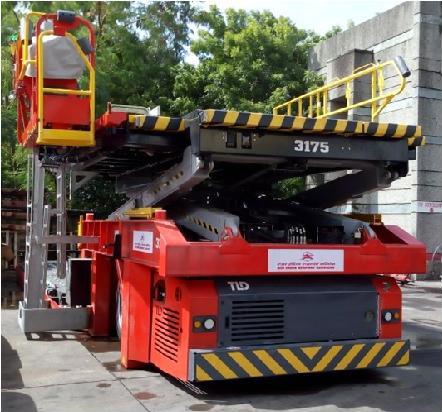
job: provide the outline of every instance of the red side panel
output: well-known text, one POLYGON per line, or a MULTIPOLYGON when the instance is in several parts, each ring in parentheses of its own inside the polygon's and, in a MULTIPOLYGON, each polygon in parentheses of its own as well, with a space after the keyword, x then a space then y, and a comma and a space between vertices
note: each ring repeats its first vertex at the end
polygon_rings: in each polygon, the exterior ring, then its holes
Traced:
MULTIPOLYGON (((218 319, 219 312, 218 303, 219 302, 218 295, 214 280, 186 280, 187 304, 189 316, 211 316, 218 319)), ((188 348, 197 349, 213 348, 217 346, 218 335, 217 334, 217 325, 213 332, 196 332, 193 327, 193 321, 190 317, 188 348)))
POLYGON ((110 112, 106 112, 96 120, 96 128, 98 132, 105 130, 112 127, 120 127, 123 123, 127 121, 128 114, 124 112, 110 112))
POLYGON ((379 321, 380 326, 379 335, 380 339, 393 338, 400 338, 401 336, 402 315, 401 310, 402 306, 401 291, 395 279, 385 276, 378 276, 372 279, 379 296, 379 309, 380 317, 379 321), (382 313, 387 310, 398 310, 400 314, 400 318, 391 322, 385 322, 382 318, 382 313))
POLYGON ((90 122, 90 99, 78 96, 66 95, 47 94, 43 96, 44 102, 44 122, 46 127, 49 124, 64 124, 67 126, 72 127, 72 125, 81 126, 89 126, 90 122))
POLYGON ((157 275, 154 281, 154 286, 158 282, 164 282, 165 288, 165 297, 163 301, 157 299, 153 301, 152 325, 151 362, 164 371, 180 379, 186 380, 188 376, 189 354, 189 349, 210 349, 217 346, 217 333, 216 328, 210 332, 194 330, 193 320, 208 316, 218 320, 218 296, 213 280, 193 280, 177 278, 170 278, 164 279, 157 275))
POLYGON ((129 369, 150 362, 149 352, 150 348, 151 314, 151 282, 152 276, 149 268, 143 265, 138 264, 128 260, 124 260, 122 274, 122 314, 123 318, 122 322, 121 341, 121 364, 129 369))
POLYGON ((91 280, 91 306, 92 312, 90 330, 91 335, 96 336, 109 336, 113 331, 115 319, 114 317, 115 299, 115 273, 111 257, 95 252, 93 254, 91 280))
MULTIPOLYGON (((365 239, 361 245, 333 244, 313 244, 309 245, 269 244, 248 243, 241 236, 231 237, 220 242, 187 242, 172 220, 155 219, 120 222, 119 228, 122 241, 122 256, 156 269, 161 276, 182 277, 256 276, 343 275, 363 275, 413 273, 426 273, 426 246, 396 226, 387 226, 384 236, 393 239, 397 239, 397 243, 384 243, 377 238, 365 239), (269 263, 269 255, 271 250, 296 251, 306 250, 313 251, 339 253, 342 259, 339 269, 331 271, 326 269, 313 272, 296 270, 292 271, 274 271, 269 263)), ((112 248, 106 245, 113 242, 113 235, 119 222, 105 221, 84 221, 83 226, 83 234, 91 236, 100 236, 99 245, 85 245, 82 247, 112 253, 112 248)))

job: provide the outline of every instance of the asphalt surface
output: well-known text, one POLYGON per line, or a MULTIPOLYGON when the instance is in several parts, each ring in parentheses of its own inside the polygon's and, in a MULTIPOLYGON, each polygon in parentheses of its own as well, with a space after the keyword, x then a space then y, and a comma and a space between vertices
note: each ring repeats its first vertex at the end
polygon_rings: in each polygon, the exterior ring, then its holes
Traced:
POLYGON ((441 412, 442 406, 442 283, 434 281, 422 281, 404 287, 404 337, 411 339, 412 344, 411 365, 400 368, 387 368, 380 370, 366 370, 213 383, 198 387, 200 393, 155 370, 124 370, 119 365, 119 343, 115 341, 93 340, 84 333, 46 333, 33 336, 36 340, 27 340, 18 327, 15 302, 11 302, 11 285, 2 275, 2 345, 1 349, 2 367, 2 411, 7 412, 61 411, 65 412, 84 411, 90 412, 187 411, 233 411, 237 412, 260 411, 336 411, 441 412))

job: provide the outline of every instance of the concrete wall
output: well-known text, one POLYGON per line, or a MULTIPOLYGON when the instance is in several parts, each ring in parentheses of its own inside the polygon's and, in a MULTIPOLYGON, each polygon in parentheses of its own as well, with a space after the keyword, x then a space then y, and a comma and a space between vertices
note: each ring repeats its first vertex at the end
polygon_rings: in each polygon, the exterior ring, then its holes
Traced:
MULTIPOLYGON (((391 187, 365 196, 348 204, 346 209, 364 212, 382 213, 385 223, 398 224, 425 243, 431 253, 442 241, 442 213, 417 212, 417 202, 422 201, 442 202, 442 1, 435 2, 405 2, 361 24, 334 36, 320 43, 310 51, 309 62, 310 69, 320 73, 330 80, 345 67, 347 74, 356 67, 361 60, 386 61, 400 55, 404 58, 411 71, 409 83, 404 92, 395 98, 384 110, 379 117, 379 121, 407 124, 421 124, 428 145, 417 149, 417 160, 410 162, 408 176, 393 183, 391 187)), ((349 115, 350 119, 369 120, 369 110, 363 109, 349 115)), ((385 86, 392 89, 398 85, 398 79, 386 72, 385 86)), ((363 95, 367 86, 359 84, 359 93, 363 95)))

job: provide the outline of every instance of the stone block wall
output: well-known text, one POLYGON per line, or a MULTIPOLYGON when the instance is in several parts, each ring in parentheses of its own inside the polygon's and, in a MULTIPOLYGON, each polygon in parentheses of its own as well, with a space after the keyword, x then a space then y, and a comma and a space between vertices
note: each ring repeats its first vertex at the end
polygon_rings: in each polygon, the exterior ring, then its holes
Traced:
MULTIPOLYGON (((393 183, 391 187, 362 197, 349 203, 344 209, 370 213, 382 213, 385 224, 398 224, 427 245, 429 255, 442 243, 442 1, 405 2, 361 24, 334 36, 318 44, 309 53, 309 68, 323 74, 329 82, 335 76, 344 76, 368 60, 373 62, 390 60, 399 55, 403 57, 411 71, 406 89, 389 104, 380 115, 378 121, 407 124, 420 124, 426 137, 427 145, 417 149, 416 160, 409 163, 409 175, 393 183), (420 202, 432 202, 441 206, 430 211, 425 211, 419 207, 420 202)), ((347 117, 360 120, 370 120, 370 110, 362 108, 350 113, 347 117)), ((385 85, 389 90, 398 86, 398 78, 387 71, 385 78, 385 85)), ((367 93, 368 84, 355 85, 354 97, 362 96, 367 93)))

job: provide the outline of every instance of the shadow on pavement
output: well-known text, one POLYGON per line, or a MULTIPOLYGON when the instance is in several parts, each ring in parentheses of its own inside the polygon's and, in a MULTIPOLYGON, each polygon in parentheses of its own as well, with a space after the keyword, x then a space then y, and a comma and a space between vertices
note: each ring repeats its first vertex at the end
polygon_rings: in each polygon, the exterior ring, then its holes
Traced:
POLYGON ((2 411, 7 412, 16 412, 20 411, 25 412, 37 412, 36 405, 30 396, 22 393, 10 391, 6 391, 2 393, 1 397, 2 411))
POLYGON ((22 364, 16 350, 14 350, 6 338, 2 334, 1 339, 1 365, 2 363, 1 371, 2 389, 19 389, 23 388, 23 383, 20 371, 22 364))
POLYGON ((36 406, 32 398, 28 395, 18 392, 7 390, 10 389, 20 389, 24 386, 20 371, 22 364, 17 352, 11 346, 6 338, 2 335, 1 340, 1 362, 2 366, 1 370, 2 390, 1 399, 2 411, 7 412, 15 412, 20 411, 33 412, 37 412, 36 406))

